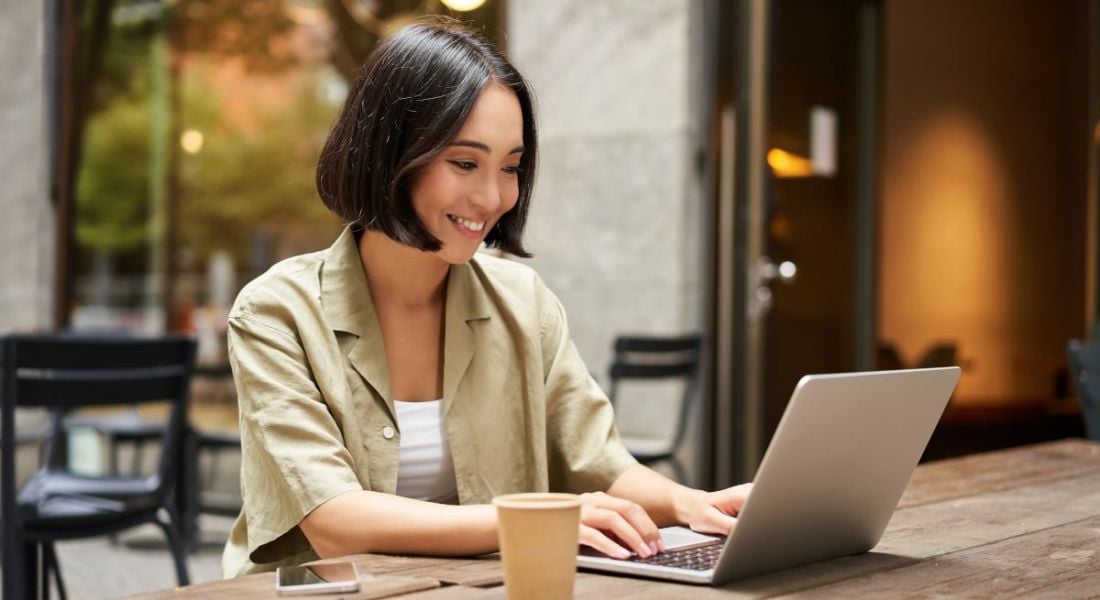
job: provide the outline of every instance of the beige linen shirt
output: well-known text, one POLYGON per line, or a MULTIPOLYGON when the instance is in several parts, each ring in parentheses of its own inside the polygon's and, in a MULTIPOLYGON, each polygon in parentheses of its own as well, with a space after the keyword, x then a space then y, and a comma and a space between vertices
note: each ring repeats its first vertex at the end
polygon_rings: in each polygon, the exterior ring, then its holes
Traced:
MULTIPOLYGON (((353 232, 347 228, 330 249, 281 261, 242 290, 229 317, 229 352, 240 402, 242 511, 235 523, 223 556, 223 575, 231 577, 318 558, 297 524, 324 501, 354 489, 395 494, 400 433, 392 401, 383 341, 353 232)), ((452 451, 459 501, 463 504, 488 503, 494 495, 530 491, 604 491, 635 461, 620 443, 609 402, 590 374, 570 340, 562 306, 531 268, 517 262, 479 255, 467 263, 451 266, 447 281, 443 383, 443 424, 452 451)))

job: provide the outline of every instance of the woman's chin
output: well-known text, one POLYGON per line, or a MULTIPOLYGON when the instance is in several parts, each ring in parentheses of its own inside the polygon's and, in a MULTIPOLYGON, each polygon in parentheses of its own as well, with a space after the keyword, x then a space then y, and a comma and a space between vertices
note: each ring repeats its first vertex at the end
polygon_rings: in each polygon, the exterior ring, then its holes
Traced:
POLYGON ((463 248, 444 248, 438 252, 439 257, 444 261, 452 265, 464 264, 470 261, 476 254, 480 244, 469 249, 463 248))

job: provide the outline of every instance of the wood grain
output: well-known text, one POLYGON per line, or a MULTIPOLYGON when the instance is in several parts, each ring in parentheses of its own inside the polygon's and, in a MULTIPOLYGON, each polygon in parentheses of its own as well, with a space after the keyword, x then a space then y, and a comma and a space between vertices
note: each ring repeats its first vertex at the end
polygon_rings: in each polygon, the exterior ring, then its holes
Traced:
POLYGON ((880 543, 874 550, 916 558, 935 556, 988 544, 1100 515, 1100 473, 959 498, 896 511, 880 543))
POLYGON ((479 587, 489 587, 503 585, 503 574, 499 559, 495 557, 453 559, 449 558, 396 556, 388 555, 355 555, 344 559, 354 561, 363 571, 376 574, 390 574, 406 576, 427 576, 438 580, 443 583, 479 587))
POLYGON ((786 596, 792 598, 880 597, 903 598, 957 597, 1005 598, 1016 597, 1041 598, 1076 598, 1095 597, 1100 591, 1100 516, 1087 519, 922 561, 915 564, 786 596))
POLYGON ((1100 445, 1085 440, 1071 439, 928 463, 917 468, 899 503, 899 508, 903 508, 983 493, 1031 485, 1091 473, 1100 473, 1100 445))
MULTIPOLYGON (((262 573, 232 579, 189 586, 155 593, 132 596, 131 600, 162 598, 231 598, 235 600, 268 599, 276 596, 275 573, 262 573)), ((338 594, 343 600, 368 600, 398 596, 420 590, 438 588, 441 584, 436 580, 431 578, 362 574, 360 578, 360 591, 353 594, 338 594)))

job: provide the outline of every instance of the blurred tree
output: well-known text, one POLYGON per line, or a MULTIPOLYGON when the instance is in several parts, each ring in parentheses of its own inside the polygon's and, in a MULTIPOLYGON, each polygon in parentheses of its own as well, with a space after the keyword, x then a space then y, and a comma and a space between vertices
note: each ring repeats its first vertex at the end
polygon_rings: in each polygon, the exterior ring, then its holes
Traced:
POLYGON ((180 156, 181 201, 178 224, 180 245, 199 258, 206 258, 218 250, 228 250, 237 265, 248 264, 251 240, 250 232, 261 230, 276 237, 297 236, 304 231, 334 231, 339 224, 316 196, 314 178, 317 155, 337 106, 324 97, 324 78, 335 76, 322 68, 303 74, 292 83, 286 97, 278 102, 252 106, 249 111, 253 123, 248 124, 229 118, 222 105, 229 99, 215 87, 211 64, 205 60, 191 65, 184 77, 182 120, 186 129, 201 132, 204 140, 200 152, 180 156))
POLYGON ((147 102, 140 97, 118 99, 95 116, 87 128, 85 157, 77 191, 77 216, 75 232, 79 246, 112 254, 141 248, 145 245, 148 231, 146 222, 147 212, 149 145, 149 113, 147 102))
POLYGON ((259 74, 267 74, 284 71, 297 65, 299 60, 287 38, 297 25, 289 16, 283 0, 176 0, 172 13, 174 34, 172 44, 175 49, 186 49, 186 53, 198 53, 214 59, 240 59, 248 72, 259 74))
POLYGON ((79 154, 81 158, 76 179, 73 232, 77 247, 109 254, 116 254, 142 248, 147 242, 147 200, 149 187, 150 73, 149 47, 156 31, 147 20, 113 27, 111 36, 103 32, 95 45, 101 48, 94 77, 84 72, 81 78, 90 87, 83 92, 87 104, 80 111, 84 118, 78 132, 82 143, 79 154))

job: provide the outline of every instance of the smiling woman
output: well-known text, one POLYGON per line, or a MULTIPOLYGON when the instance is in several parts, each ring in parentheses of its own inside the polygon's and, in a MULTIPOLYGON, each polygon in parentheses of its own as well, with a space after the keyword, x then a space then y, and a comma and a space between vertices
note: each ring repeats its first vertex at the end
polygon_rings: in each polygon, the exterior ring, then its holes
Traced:
POLYGON ((572 345, 562 305, 527 265, 476 253, 481 243, 524 257, 522 238, 534 177, 537 142, 531 96, 522 77, 495 48, 449 21, 409 25, 382 43, 363 66, 321 155, 316 184, 324 203, 348 224, 330 249, 279 262, 240 292, 229 319, 229 348, 241 410, 243 512, 235 523, 222 563, 227 577, 325 557, 366 552, 454 555, 486 553, 497 549, 497 516, 489 501, 502 493, 559 491, 583 494, 579 541, 615 557, 650 556, 662 550, 657 524, 687 524, 701 531, 727 533, 748 493, 747 486, 709 493, 681 486, 636 463, 618 439, 610 404, 572 345))
POLYGON ((523 114, 515 93, 495 82, 483 91, 457 137, 443 152, 429 163, 413 183, 411 192, 413 208, 420 222, 426 225, 431 235, 442 242, 441 255, 447 262, 456 264, 468 261, 486 234, 493 231, 501 218, 515 208, 520 197, 519 170, 523 155, 523 114))

